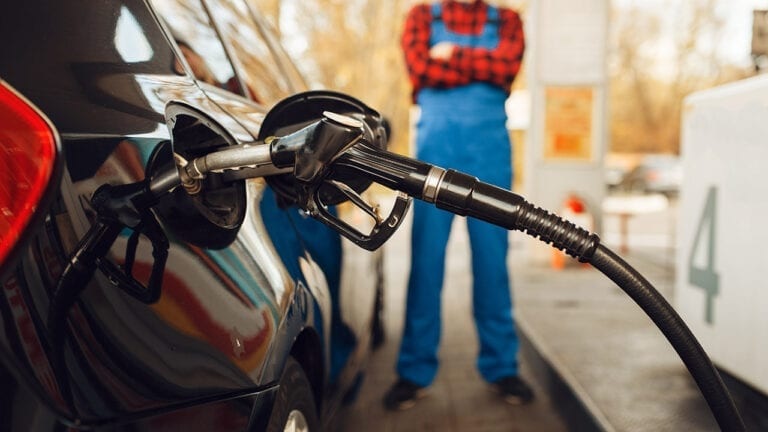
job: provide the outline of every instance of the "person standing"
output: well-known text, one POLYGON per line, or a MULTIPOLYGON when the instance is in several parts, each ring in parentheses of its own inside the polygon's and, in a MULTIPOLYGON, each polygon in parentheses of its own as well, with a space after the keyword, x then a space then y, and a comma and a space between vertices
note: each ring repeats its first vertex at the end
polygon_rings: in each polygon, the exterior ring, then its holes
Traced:
MULTIPOLYGON (((480 0, 446 0, 441 2, 417 4, 408 13, 401 41, 415 102, 421 111, 416 134, 417 159, 446 168, 451 168, 477 176, 481 180, 510 190, 512 180, 511 145, 506 125, 505 102, 511 90, 511 85, 520 69, 524 48, 523 26, 518 13, 510 9, 494 7, 480 0)), ((447 241, 450 233, 453 215, 418 200, 414 206, 411 273, 409 278, 405 324, 397 365, 398 379, 385 395, 384 406, 390 410, 410 408, 433 381, 439 367, 437 354, 441 330, 440 310, 447 241)), ((473 313, 480 344, 477 365, 480 375, 510 403, 521 404, 532 400, 533 392, 519 376, 517 359, 518 341, 514 324, 507 261, 508 233, 505 229, 474 219, 468 219, 473 275, 473 313)))

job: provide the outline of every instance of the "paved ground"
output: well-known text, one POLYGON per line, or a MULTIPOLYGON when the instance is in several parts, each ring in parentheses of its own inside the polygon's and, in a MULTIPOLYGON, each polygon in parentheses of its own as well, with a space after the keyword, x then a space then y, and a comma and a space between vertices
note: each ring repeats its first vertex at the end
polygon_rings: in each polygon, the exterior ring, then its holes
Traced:
MULTIPOLYGON (((614 284, 594 269, 572 262, 562 270, 554 270, 545 262, 532 260, 531 256, 540 256, 540 245, 519 233, 513 233, 510 262, 518 323, 525 342, 522 373, 535 387, 537 398, 533 405, 514 408, 498 400, 481 381, 473 366, 477 343, 470 312, 470 279, 465 230, 457 223, 450 243, 444 299, 444 335, 440 353, 441 368, 429 396, 408 412, 389 413, 381 407, 381 397, 395 378, 394 365, 402 326, 405 286, 410 257, 407 244, 411 232, 407 223, 386 246, 388 289, 386 300, 387 343, 371 358, 370 367, 358 401, 347 409, 340 431, 535 431, 594 430, 643 432, 718 430, 697 388, 672 348, 641 310, 614 284)), ((674 280, 674 252, 670 247, 674 233, 674 213, 644 215, 631 221, 626 260, 669 298, 674 280)), ((618 248, 617 221, 605 218, 604 244, 618 248)), ((755 419, 747 412, 749 430, 768 430, 765 419, 755 419)))
POLYGON ((466 243, 466 232, 456 229, 449 246, 446 281, 443 299, 444 327, 440 353, 441 365, 435 383, 430 388, 428 397, 421 399, 416 407, 402 412, 389 412, 384 409, 381 401, 384 393, 396 378, 394 368, 403 321, 406 285, 410 259, 408 244, 410 233, 409 220, 387 244, 385 259, 388 287, 385 305, 387 341, 370 359, 369 369, 358 399, 343 415, 341 431, 364 430, 368 432, 391 431, 405 432, 412 431, 530 431, 553 432, 568 430, 550 403, 548 393, 535 381, 527 364, 522 365, 522 373, 531 383, 537 396, 534 403, 522 407, 510 405, 500 400, 481 379, 474 366, 477 341, 470 308, 470 278, 468 257, 462 250, 466 243))

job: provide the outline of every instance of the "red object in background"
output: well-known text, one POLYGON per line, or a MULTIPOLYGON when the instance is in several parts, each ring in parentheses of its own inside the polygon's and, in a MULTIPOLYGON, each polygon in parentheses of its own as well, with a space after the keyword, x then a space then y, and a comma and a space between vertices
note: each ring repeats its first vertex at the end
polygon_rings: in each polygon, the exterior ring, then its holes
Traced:
MULTIPOLYGON (((591 215, 588 211, 588 207, 583 199, 575 193, 571 193, 566 198, 563 203, 560 216, 587 230, 592 230, 594 222, 591 215)), ((567 262, 572 261, 566 259, 566 253, 558 249, 552 249, 551 265, 553 269, 560 270, 565 269, 567 262)), ((583 265, 588 267, 588 264, 583 265)))
POLYGON ((584 213, 586 210, 586 206, 583 200, 576 195, 572 194, 565 200, 564 207, 577 214, 584 213))
POLYGON ((13 90, 4 82, 0 80, 0 265, 4 262, 32 218, 52 175, 56 156, 57 142, 57 135, 44 117, 25 99, 13 90))

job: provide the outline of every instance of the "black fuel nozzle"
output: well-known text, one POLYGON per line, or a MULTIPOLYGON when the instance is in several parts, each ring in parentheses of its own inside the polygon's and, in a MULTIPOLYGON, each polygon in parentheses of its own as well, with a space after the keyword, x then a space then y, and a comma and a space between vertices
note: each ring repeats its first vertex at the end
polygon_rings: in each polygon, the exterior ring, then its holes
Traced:
POLYGON ((599 237, 555 215, 534 206, 512 192, 481 182, 477 178, 452 170, 448 170, 373 146, 365 138, 362 122, 347 116, 326 112, 323 118, 293 133, 280 138, 270 137, 264 141, 269 144, 272 163, 279 168, 292 167, 297 184, 297 204, 311 215, 332 227, 360 246, 371 250, 379 247, 394 233, 409 208, 411 197, 434 203, 437 207, 459 215, 477 218, 503 227, 527 232, 585 262, 589 260, 599 244, 599 237), (334 188, 375 219, 374 229, 368 234, 361 233, 331 214, 323 198, 322 188, 334 188), (388 217, 383 219, 353 190, 339 178, 351 174, 363 177, 399 193, 392 211, 388 217))
POLYGON ((279 168, 292 167, 295 178, 303 183, 310 183, 321 179, 327 172, 331 163, 347 149, 362 139, 364 134, 362 122, 354 118, 324 111, 323 118, 295 132, 280 138, 272 137, 265 139, 265 144, 269 144, 272 163, 279 168))
POLYGON ((510 191, 479 181, 476 177, 453 170, 447 170, 424 162, 359 143, 346 151, 338 159, 336 164, 356 171, 391 189, 403 192, 410 196, 433 204, 437 207, 458 215, 476 218, 512 230, 524 231, 584 262, 588 262, 599 244, 599 237, 547 211, 530 204, 522 197, 510 191))
POLYGON ((359 145, 368 147, 363 123, 355 118, 325 111, 322 119, 288 135, 280 138, 270 137, 264 140, 269 145, 273 164, 279 168, 292 167, 297 186, 297 205, 309 214, 334 229, 359 246, 369 250, 375 250, 390 238, 402 221, 410 205, 410 197, 403 194, 398 195, 390 214, 384 218, 380 216, 377 208, 372 206, 352 187, 345 183, 343 172, 344 165, 337 163, 339 159, 359 145), (367 233, 363 233, 332 214, 328 209, 327 197, 331 195, 330 190, 342 195, 374 220, 373 228, 367 233))

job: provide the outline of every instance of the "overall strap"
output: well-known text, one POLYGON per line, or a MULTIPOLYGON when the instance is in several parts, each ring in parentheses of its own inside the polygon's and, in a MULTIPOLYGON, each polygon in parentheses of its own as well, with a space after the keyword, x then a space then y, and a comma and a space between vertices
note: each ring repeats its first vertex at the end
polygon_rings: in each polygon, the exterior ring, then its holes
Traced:
POLYGON ((434 3, 433 3, 431 8, 433 21, 442 21, 442 7, 441 2, 436 2, 434 3))
POLYGON ((489 5, 487 7, 487 12, 486 23, 494 24, 498 24, 500 21, 500 15, 498 9, 493 6, 489 5))

